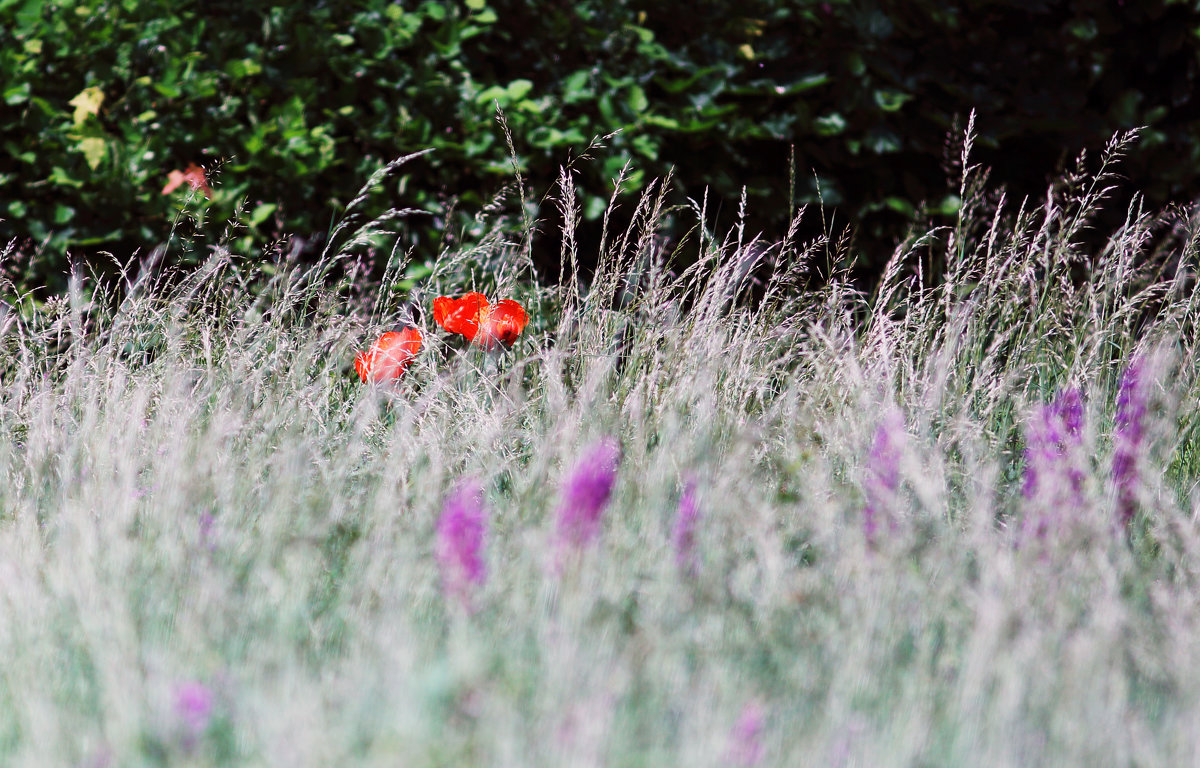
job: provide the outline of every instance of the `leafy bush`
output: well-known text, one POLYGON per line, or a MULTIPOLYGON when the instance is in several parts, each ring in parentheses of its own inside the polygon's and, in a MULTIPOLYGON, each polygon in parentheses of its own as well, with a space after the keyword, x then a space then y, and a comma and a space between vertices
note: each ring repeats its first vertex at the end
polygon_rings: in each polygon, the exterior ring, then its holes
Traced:
MULTIPOLYGON (((393 207, 424 209, 430 216, 406 220, 405 243, 426 260, 467 232, 479 236, 475 215, 520 172, 530 216, 550 220, 536 244, 538 264, 552 272, 558 261, 556 213, 539 203, 565 163, 580 177, 581 238, 597 241, 610 182, 632 161, 626 188, 634 193, 675 166, 678 189, 711 186, 712 206, 728 224, 745 189, 753 231, 779 232, 791 218, 794 204, 822 200, 840 222, 853 222, 876 263, 914 218, 943 223, 958 205, 953 155, 944 151, 945 137, 972 108, 981 111, 983 157, 1020 193, 1040 190, 1045 168, 1123 127, 1152 126, 1128 168, 1158 205, 1193 188, 1200 165, 1200 131, 1193 116, 1197 41, 1190 9, 1178 3, 1108 4, 1101 8, 995 2, 963 8, 938 3, 745 1, 731 14, 728 5, 674 1, 537 3, 512 0, 322 2, 300 5, 169 3, 164 0, 0 1, 0 57, 3 232, 43 258, 11 264, 20 283, 62 285, 66 254, 131 253, 176 238, 171 258, 200 260, 185 247, 194 231, 226 232, 237 253, 252 254, 286 233, 319 241, 341 215, 361 180, 395 156, 426 148, 434 152, 376 191, 363 212, 368 215, 393 207), (212 199, 160 194, 170 171, 202 163, 212 179, 212 199), (496 122, 495 107, 502 109, 513 144, 496 122)), ((514 210, 519 190, 510 190, 505 203, 514 210)))

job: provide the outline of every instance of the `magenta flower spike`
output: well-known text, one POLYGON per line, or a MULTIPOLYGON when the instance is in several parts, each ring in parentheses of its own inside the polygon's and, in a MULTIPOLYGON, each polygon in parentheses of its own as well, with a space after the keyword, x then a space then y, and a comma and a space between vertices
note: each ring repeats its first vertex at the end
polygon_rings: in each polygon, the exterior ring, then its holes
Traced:
POLYGON ((1043 539, 1057 523, 1063 511, 1082 507, 1084 472, 1080 462, 1084 408, 1080 390, 1069 388, 1064 390, 1052 401, 1039 407, 1025 427, 1024 469, 1022 491, 1026 506, 1022 538, 1043 539))
POLYGON ((584 450, 563 483, 557 515, 557 534, 560 547, 583 549, 599 535, 603 512, 607 506, 615 484, 620 457, 619 445, 613 439, 603 439, 584 450))
POLYGON ((448 598, 458 599, 469 606, 471 593, 486 581, 486 568, 483 557, 483 548, 487 522, 481 485, 472 479, 460 483, 446 500, 436 530, 436 559, 441 570, 444 591, 448 598))
POLYGON ((906 438, 904 416, 899 410, 891 409, 877 425, 870 453, 867 457, 863 482, 866 501, 863 511, 863 530, 868 543, 874 544, 881 518, 886 520, 890 527, 895 525, 894 512, 900 481, 900 463, 906 438))
POLYGON ((191 740, 198 738, 208 727, 213 713, 215 697, 211 689, 197 681, 186 681, 178 686, 175 692, 175 709, 177 715, 187 731, 187 737, 191 740))
POLYGON ((763 756, 763 748, 761 739, 765 724, 765 713, 762 706, 755 701, 749 701, 744 705, 740 715, 730 734, 727 755, 727 760, 734 765, 749 768, 760 763, 763 756))
POLYGON ((1140 463, 1144 440, 1145 422, 1149 401, 1149 385, 1144 358, 1134 357, 1122 375, 1119 387, 1116 407, 1114 437, 1114 452, 1112 462, 1112 476, 1117 498, 1117 522, 1121 530, 1127 528, 1136 510, 1136 494, 1139 483, 1140 463))
POLYGON ((671 539, 675 555, 676 566, 683 574, 694 574, 698 569, 698 558, 695 549, 695 541, 700 514, 698 496, 695 482, 690 480, 685 485, 678 504, 676 516, 672 530, 671 539))

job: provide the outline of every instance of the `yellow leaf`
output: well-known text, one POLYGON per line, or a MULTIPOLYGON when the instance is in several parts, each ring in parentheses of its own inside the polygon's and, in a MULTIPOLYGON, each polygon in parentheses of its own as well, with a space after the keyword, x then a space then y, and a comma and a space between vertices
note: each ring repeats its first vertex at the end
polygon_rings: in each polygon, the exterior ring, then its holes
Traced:
POLYGON ((83 123, 89 115, 96 115, 105 97, 103 91, 96 85, 83 90, 67 103, 76 108, 72 117, 76 126, 83 123))
POLYGON ((106 156, 107 152, 107 147, 106 143, 103 139, 95 137, 82 138, 75 147, 84 154, 87 163, 91 170, 95 171, 106 156))
POLYGON ((747 43, 740 46, 738 49, 739 54, 744 58, 748 60, 755 60, 755 52, 753 48, 750 44, 747 43))

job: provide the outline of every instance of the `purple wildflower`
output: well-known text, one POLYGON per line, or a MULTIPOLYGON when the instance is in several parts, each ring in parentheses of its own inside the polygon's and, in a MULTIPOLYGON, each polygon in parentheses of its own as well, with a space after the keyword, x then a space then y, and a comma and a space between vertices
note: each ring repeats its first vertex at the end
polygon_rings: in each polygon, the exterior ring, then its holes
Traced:
POLYGON ((601 516, 609 501, 615 482, 620 456, 619 445, 613 439, 604 439, 588 447, 581 455, 564 483, 557 518, 557 533, 560 544, 581 549, 596 538, 600 530, 601 516))
POLYGON ((675 553, 675 562, 680 571, 689 574, 695 573, 698 567, 698 560, 695 548, 696 531, 700 513, 695 482, 689 480, 685 485, 683 492, 679 501, 671 537, 675 553))
POLYGON ((486 570, 482 553, 486 524, 486 513, 482 498, 482 488, 477 481, 469 480, 461 483, 447 499, 437 526, 436 539, 436 558, 442 571, 443 585, 446 593, 467 602, 472 589, 483 584, 486 577, 486 570))
POLYGON ((1149 387, 1143 358, 1135 356, 1124 372, 1120 382, 1116 406, 1112 476, 1117 496, 1117 521, 1121 529, 1126 528, 1131 520, 1136 508, 1136 494, 1139 476, 1139 460, 1141 456, 1149 398, 1149 387))
POLYGON ((889 526, 894 526, 893 510, 900 481, 900 463, 905 441, 905 426, 903 414, 899 410, 890 409, 877 426, 871 450, 867 458, 863 483, 866 501, 863 511, 863 530, 868 542, 874 544, 881 517, 887 518, 889 526))
POLYGON ((727 760, 737 766, 748 767, 756 765, 761 761, 763 754, 761 738, 765 723, 765 712, 758 702, 751 700, 744 705, 738 720, 730 733, 727 760))
POLYGON ((175 711, 180 720, 186 728, 191 739, 195 739, 207 729, 211 719, 214 707, 214 695, 208 687, 197 681, 186 681, 177 687, 175 698, 175 711))
POLYGON ((199 536, 201 545, 210 551, 215 551, 216 547, 214 532, 215 519, 212 513, 208 511, 204 511, 200 516, 199 525, 199 536))
POLYGON ((1022 493, 1028 505, 1025 520, 1025 534, 1041 539, 1045 537, 1063 509, 1079 508, 1083 503, 1082 491, 1084 478, 1081 455, 1084 408, 1080 392, 1073 387, 1060 392, 1054 400, 1039 407, 1025 428, 1025 463, 1022 493))

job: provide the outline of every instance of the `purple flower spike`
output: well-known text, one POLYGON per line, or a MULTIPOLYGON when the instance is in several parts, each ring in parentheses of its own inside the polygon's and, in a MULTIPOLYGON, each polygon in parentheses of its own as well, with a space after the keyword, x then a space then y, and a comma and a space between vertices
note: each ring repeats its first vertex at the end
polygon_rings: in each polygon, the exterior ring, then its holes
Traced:
POLYGON ((599 533, 602 514, 608 503, 615 483, 621 450, 615 440, 605 439, 590 446, 583 452, 564 482, 557 517, 557 532, 560 545, 581 549, 595 539, 599 533))
POLYGON ((877 425, 871 450, 867 458, 863 483, 866 501, 863 511, 863 530, 868 543, 874 544, 881 518, 887 518, 889 526, 894 526, 893 510, 900 481, 900 462, 905 442, 905 426, 903 414, 899 410, 891 409, 877 425))
POLYGON ((441 569, 445 594, 469 603, 471 591, 485 583, 486 569, 483 558, 483 547, 486 524, 486 513, 483 503, 483 491, 479 483, 473 479, 461 483, 447 499, 437 526, 436 537, 436 559, 441 569))
POLYGON ((695 481, 687 481, 679 502, 671 536, 673 546, 675 553, 675 562, 680 571, 687 574, 694 574, 698 569, 698 560, 695 548, 695 541, 700 512, 695 481))
POLYGON ((751 700, 744 705, 738 720, 730 734, 727 758, 729 763, 747 768, 757 765, 762 760, 763 750, 761 739, 765 724, 765 713, 761 705, 751 700))
POLYGON ((214 696, 212 691, 205 685, 197 681, 187 681, 176 688, 175 705, 176 713, 180 720, 186 728, 190 739, 195 739, 207 729, 211 719, 214 707, 214 696))
POLYGON ((1077 389, 1069 388, 1059 393, 1053 401, 1038 408, 1025 428, 1025 463, 1022 493, 1027 502, 1023 536, 1044 539, 1063 511, 1082 507, 1084 473, 1081 454, 1084 408, 1081 394, 1077 389))
POLYGON ((1144 358, 1134 357, 1121 377, 1116 406, 1112 476, 1117 496, 1117 521, 1122 531, 1128 526, 1136 509, 1136 494, 1139 483, 1139 464, 1144 438, 1145 422, 1149 401, 1149 385, 1144 358))

